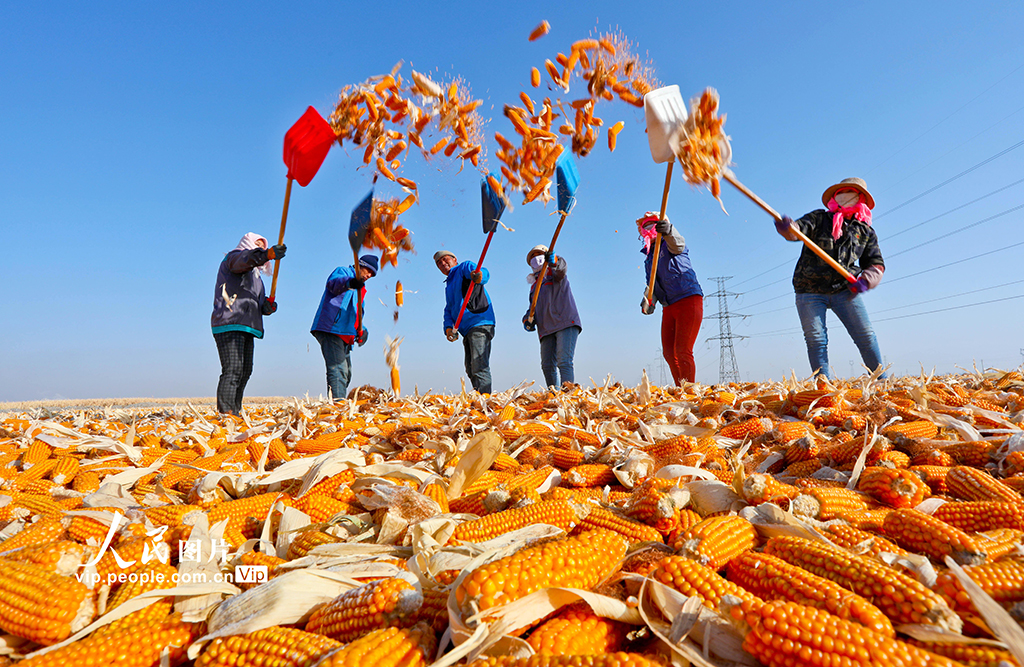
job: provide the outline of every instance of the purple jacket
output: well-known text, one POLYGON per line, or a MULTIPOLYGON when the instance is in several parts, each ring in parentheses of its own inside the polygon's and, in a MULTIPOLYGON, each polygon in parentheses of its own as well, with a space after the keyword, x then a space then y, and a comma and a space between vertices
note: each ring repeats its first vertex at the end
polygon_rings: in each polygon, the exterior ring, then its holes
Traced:
MULTIPOLYGON (((558 255, 555 267, 549 266, 539 293, 534 315, 539 339, 572 326, 583 328, 567 276, 567 266, 564 257, 558 255)), ((532 283, 529 290, 527 316, 529 313, 529 307, 536 284, 532 283)), ((540 273, 538 268, 534 275, 540 273)))
POLYGON ((236 250, 228 253, 221 262, 218 272, 214 296, 214 306, 211 318, 211 325, 215 334, 230 331, 242 331, 250 333, 261 339, 264 334, 262 319, 262 306, 265 300, 265 291, 258 267, 266 257, 265 252, 259 249, 249 250, 236 250))

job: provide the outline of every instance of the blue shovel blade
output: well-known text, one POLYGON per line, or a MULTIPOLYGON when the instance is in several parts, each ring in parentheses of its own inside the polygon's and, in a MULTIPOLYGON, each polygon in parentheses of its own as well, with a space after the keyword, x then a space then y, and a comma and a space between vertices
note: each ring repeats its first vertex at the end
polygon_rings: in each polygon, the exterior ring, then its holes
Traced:
POLYGON ((575 194, 580 181, 580 176, 570 153, 564 151, 556 163, 558 210, 567 214, 575 203, 575 194))
MULTIPOLYGON (((491 187, 486 178, 481 180, 482 212, 483 231, 488 234, 494 230, 505 208, 505 203, 491 187)), ((497 177, 493 173, 490 175, 497 177)))
POLYGON ((354 252, 358 252, 361 247, 371 221, 371 213, 373 201, 373 189, 368 194, 353 210, 351 217, 348 235, 351 248, 354 252))

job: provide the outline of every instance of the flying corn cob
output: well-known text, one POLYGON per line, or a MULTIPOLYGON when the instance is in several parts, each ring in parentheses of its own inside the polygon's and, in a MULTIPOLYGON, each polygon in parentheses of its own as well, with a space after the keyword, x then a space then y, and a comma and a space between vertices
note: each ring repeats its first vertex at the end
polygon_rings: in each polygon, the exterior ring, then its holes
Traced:
POLYGON ((768 539, 764 552, 830 580, 863 597, 883 611, 893 624, 920 623, 935 625, 958 633, 963 625, 962 621, 937 594, 916 580, 898 572, 869 557, 855 555, 838 548, 803 538, 787 536, 779 536, 768 539))

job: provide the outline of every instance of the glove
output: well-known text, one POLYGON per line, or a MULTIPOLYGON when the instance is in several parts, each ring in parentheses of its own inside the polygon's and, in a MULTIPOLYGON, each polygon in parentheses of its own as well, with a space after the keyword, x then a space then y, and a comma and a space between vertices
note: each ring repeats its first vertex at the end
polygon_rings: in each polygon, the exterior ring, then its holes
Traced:
POLYGON ((526 331, 531 332, 535 331, 537 327, 535 319, 529 319, 529 314, 524 315, 522 322, 526 331))
POLYGON ((645 294, 640 303, 641 311, 643 314, 648 315, 653 314, 655 309, 653 303, 649 301, 645 294))
POLYGON ((851 292, 855 294, 859 294, 868 291, 869 287, 867 283, 866 277, 862 275, 853 283, 851 283, 849 288, 851 292))
POLYGON ((672 225, 667 218, 659 221, 655 224, 655 229, 659 234, 666 235, 671 234, 673 230, 672 225))
POLYGON ((280 259, 284 258, 286 251, 286 244, 280 244, 271 247, 267 251, 267 259, 270 260, 280 259))
POLYGON ((365 281, 357 277, 349 278, 348 285, 349 289, 357 289, 357 290, 361 288, 365 285, 365 281))
POLYGON ((779 234, 786 236, 792 225, 793 221, 789 216, 783 215, 781 220, 775 221, 775 226, 779 234))
POLYGON ((479 284, 483 282, 482 272, 478 270, 471 272, 471 278, 473 282, 479 284))
POLYGON ((548 251, 545 255, 545 260, 548 265, 553 267, 556 263, 556 258, 553 251, 548 251))
POLYGON ((458 332, 454 328, 450 327, 445 330, 445 334, 447 338, 450 342, 455 342, 458 338, 458 332))
POLYGON ((261 311, 262 315, 268 316, 276 312, 278 305, 275 301, 265 300, 261 306, 261 311))
POLYGON ((367 342, 368 336, 368 331, 366 327, 363 327, 359 335, 355 337, 355 341, 359 347, 363 346, 367 342))

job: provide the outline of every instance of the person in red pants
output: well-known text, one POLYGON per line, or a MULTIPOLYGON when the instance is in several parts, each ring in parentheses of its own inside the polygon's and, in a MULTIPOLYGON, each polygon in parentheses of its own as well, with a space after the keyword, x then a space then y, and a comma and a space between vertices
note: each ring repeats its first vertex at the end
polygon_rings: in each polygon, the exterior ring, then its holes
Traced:
MULTIPOLYGON (((703 317, 703 293, 689 258, 688 250, 683 237, 672 225, 668 219, 660 220, 657 213, 648 212, 637 221, 640 238, 643 243, 641 250, 645 255, 645 285, 649 283, 653 261, 654 239, 661 233, 662 240, 653 293, 655 301, 662 304, 662 323, 661 332, 663 353, 676 385, 695 381, 695 366, 693 350, 703 317)), ((653 314, 654 304, 648 302, 645 294, 641 302, 641 310, 646 314, 653 314)))

